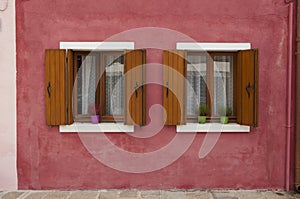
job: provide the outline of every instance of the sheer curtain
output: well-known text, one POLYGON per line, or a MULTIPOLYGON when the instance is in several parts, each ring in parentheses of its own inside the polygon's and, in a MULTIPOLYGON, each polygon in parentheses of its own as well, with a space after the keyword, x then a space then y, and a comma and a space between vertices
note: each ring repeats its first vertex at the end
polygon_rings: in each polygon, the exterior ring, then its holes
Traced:
POLYGON ((214 111, 214 115, 219 115, 220 110, 224 107, 229 107, 233 110, 233 56, 214 56, 214 105, 213 103, 214 111))
POLYGON ((187 98, 186 103, 187 101, 186 107, 187 115, 196 115, 198 110, 198 107, 201 105, 206 104, 206 56, 204 55, 188 55, 187 74, 187 98))
POLYGON ((92 55, 89 55, 85 56, 81 56, 82 62, 79 69, 77 79, 78 83, 77 90, 77 102, 78 114, 80 114, 84 115, 89 114, 88 109, 89 105, 95 105, 96 81, 96 56, 92 55))
POLYGON ((124 71, 124 65, 121 57, 116 55, 117 56, 110 55, 105 57, 106 79, 105 85, 106 87, 106 114, 109 115, 123 115, 124 111, 124 75, 123 77, 124 71))

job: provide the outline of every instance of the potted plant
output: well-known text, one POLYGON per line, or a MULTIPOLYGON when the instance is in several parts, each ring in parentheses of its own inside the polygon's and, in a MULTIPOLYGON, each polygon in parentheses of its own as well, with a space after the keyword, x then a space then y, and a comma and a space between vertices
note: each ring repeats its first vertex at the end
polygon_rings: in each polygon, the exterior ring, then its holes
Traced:
POLYGON ((206 123, 206 117, 209 111, 209 109, 207 105, 201 105, 199 108, 199 110, 198 123, 202 123, 202 124, 206 123))
POLYGON ((99 115, 100 109, 99 111, 99 106, 98 106, 95 104, 89 104, 88 109, 88 114, 90 115, 91 123, 94 124, 98 124, 99 122, 100 117, 99 115))
POLYGON ((220 118, 220 122, 223 124, 228 124, 229 119, 228 117, 232 115, 232 111, 231 107, 223 107, 219 112, 221 116, 220 118))

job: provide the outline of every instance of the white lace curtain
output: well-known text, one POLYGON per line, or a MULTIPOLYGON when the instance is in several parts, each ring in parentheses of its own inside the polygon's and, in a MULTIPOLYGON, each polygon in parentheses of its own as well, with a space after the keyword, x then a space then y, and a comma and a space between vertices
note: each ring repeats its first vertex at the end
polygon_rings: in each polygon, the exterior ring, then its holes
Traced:
POLYGON ((78 103, 78 114, 84 114, 82 115, 88 114, 88 107, 90 106, 94 106, 96 103, 95 92, 96 94, 96 59, 97 57, 93 55, 90 55, 86 56, 82 56, 82 63, 79 71, 78 72, 78 77, 77 75, 78 81, 78 93, 77 97, 78 103))
POLYGON ((215 56, 214 59, 214 113, 215 115, 219 115, 220 109, 224 109, 224 107, 228 107, 233 108, 233 57, 231 56, 215 56))
POLYGON ((105 85, 106 87, 106 114, 109 115, 123 115, 124 111, 124 76, 123 78, 124 70, 124 65, 121 60, 121 57, 117 56, 113 56, 111 55, 109 56, 105 56, 106 79, 105 85))
POLYGON ((190 55, 189 57, 188 55, 187 74, 187 105, 186 107, 187 115, 193 115, 197 114, 198 108, 201 105, 206 104, 206 57, 205 55, 201 56, 197 55, 190 55))

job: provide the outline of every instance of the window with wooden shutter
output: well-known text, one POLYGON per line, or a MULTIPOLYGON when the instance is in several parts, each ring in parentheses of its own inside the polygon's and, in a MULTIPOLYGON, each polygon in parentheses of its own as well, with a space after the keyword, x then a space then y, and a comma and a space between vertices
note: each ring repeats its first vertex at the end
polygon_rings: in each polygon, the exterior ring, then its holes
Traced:
POLYGON ((250 50, 243 50, 238 52, 237 77, 237 123, 244 125, 257 126, 257 122, 258 100, 258 49, 252 49, 250 50))
POLYGON ((45 51, 45 53, 46 79, 45 77, 46 89, 46 122, 48 126, 55 125, 62 125, 69 124, 73 123, 72 110, 72 95, 71 95, 73 87, 73 55, 72 51, 60 50, 56 49, 50 50, 51 49, 45 51), (68 57, 68 62, 67 59, 67 55, 68 57))
POLYGON ((125 120, 125 124, 130 125, 138 125, 140 126, 145 125, 146 120, 145 105, 146 101, 145 96, 145 91, 146 93, 144 82, 145 84, 145 68, 144 64, 146 63, 146 50, 133 50, 125 52, 124 58, 125 64, 125 120))
POLYGON ((194 51, 190 52, 178 51, 164 51, 164 55, 163 62, 165 66, 163 78, 164 83, 163 98, 163 105, 166 111, 166 125, 178 125, 186 122, 197 122, 197 116, 199 107, 206 104, 208 108, 208 122, 219 122, 223 113, 220 111, 230 107, 231 113, 229 117, 229 122, 236 122, 242 125, 253 126, 257 126, 258 69, 258 54, 256 49, 252 50, 246 50, 235 52, 210 52, 194 51))
POLYGON ((91 115, 100 114, 100 122, 108 122, 123 121, 129 125, 144 125, 146 120, 145 113, 145 84, 145 72, 146 50, 137 50, 129 51, 124 55, 122 51, 108 52, 109 51, 99 52, 86 52, 77 51, 74 53, 70 50, 46 50, 45 58, 46 72, 46 121, 48 125, 60 125, 71 124, 74 120, 77 122, 91 122, 91 115), (129 103, 125 104, 127 98, 129 103))
POLYGON ((166 120, 166 125, 176 125, 185 124, 185 82, 186 70, 185 51, 163 51, 163 81, 164 85, 163 94, 163 106, 166 112, 165 118, 166 120))

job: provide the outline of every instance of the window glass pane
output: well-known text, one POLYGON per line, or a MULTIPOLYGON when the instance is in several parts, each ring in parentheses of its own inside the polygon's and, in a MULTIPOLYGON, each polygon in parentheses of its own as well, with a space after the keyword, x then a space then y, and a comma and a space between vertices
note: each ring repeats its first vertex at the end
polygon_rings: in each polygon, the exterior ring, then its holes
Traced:
POLYGON ((214 105, 213 103, 214 109, 214 115, 219 115, 220 110, 224 107, 230 107, 233 111, 233 56, 214 56, 214 105))
POLYGON ((206 104, 206 56, 204 55, 188 55, 187 72, 187 94, 186 107, 187 115, 196 115, 199 106, 202 105, 206 104))
POLYGON ((78 114, 89 114, 88 109, 89 105, 93 105, 95 104, 96 82, 96 57, 95 55, 91 55, 83 56, 79 55, 81 56, 77 56, 78 73, 77 78, 77 110, 78 114))
POLYGON ((124 72, 124 68, 123 57, 119 55, 108 55, 106 56, 105 57, 105 65, 106 73, 105 78, 106 94, 105 92, 106 100, 106 115, 123 115, 124 111, 124 75, 123 77, 124 72))

